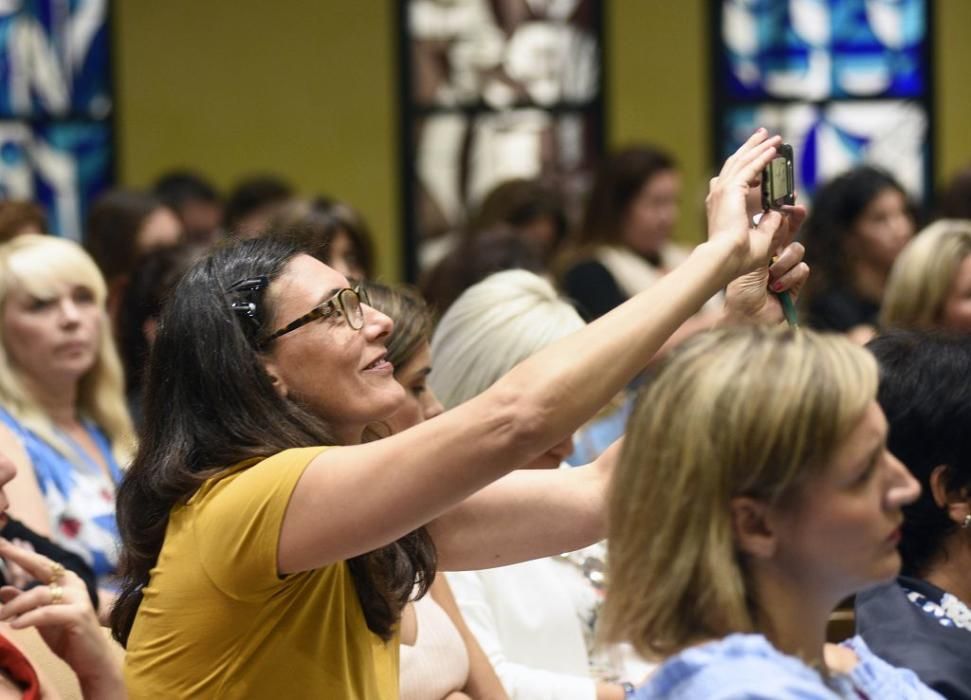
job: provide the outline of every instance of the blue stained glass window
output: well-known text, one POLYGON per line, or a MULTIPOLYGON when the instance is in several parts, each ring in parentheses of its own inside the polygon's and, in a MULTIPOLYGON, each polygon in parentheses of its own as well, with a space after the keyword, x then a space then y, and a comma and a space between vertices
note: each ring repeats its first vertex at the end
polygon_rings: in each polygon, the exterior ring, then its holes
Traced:
POLYGON ((17 3, 4 3, 0 10, 0 194, 5 198, 34 199, 46 207, 51 232, 80 239, 81 223, 88 203, 112 183, 112 104, 108 26, 109 0, 23 0, 17 3))
POLYGON ((719 13, 715 46, 716 111, 719 119, 717 159, 727 156, 759 125, 780 132, 794 148, 797 161, 797 183, 803 198, 810 198, 817 185, 860 162, 871 162, 890 170, 915 196, 923 196, 930 179, 930 92, 928 16, 927 0, 714 0, 719 13))

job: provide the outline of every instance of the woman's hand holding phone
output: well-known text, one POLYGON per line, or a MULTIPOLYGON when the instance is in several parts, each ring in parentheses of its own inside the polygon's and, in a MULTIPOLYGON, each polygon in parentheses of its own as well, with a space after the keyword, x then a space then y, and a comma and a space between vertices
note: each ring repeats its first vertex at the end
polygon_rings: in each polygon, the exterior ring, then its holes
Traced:
POLYGON ((764 168, 776 156, 776 147, 782 143, 780 136, 770 137, 765 129, 759 129, 725 162, 718 176, 711 180, 706 202, 709 242, 730 246, 729 271, 734 278, 768 265, 768 261, 780 246, 781 238, 786 232, 787 227, 783 227, 783 213, 776 211, 767 212, 755 227, 748 213, 748 199, 764 168))

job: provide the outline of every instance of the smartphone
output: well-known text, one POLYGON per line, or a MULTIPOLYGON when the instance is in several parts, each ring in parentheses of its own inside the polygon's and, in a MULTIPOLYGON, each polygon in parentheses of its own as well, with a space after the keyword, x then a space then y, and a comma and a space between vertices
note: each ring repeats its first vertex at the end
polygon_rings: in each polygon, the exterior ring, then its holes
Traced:
POLYGON ((783 144, 777 147, 777 155, 763 171, 761 180, 762 204, 764 210, 773 209, 779 209, 783 206, 795 204, 793 149, 790 144, 783 144))

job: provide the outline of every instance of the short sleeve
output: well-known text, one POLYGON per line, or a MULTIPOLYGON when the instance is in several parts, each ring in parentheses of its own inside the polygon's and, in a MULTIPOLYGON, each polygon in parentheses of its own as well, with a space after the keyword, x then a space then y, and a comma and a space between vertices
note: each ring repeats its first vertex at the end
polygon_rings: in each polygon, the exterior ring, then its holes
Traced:
POLYGON ((277 559, 280 534, 284 517, 293 491, 309 463, 326 448, 316 447, 286 450, 214 482, 207 483, 186 505, 193 510, 191 525, 202 567, 214 585, 230 598, 250 601, 264 599, 282 587, 286 580, 278 574, 277 559))

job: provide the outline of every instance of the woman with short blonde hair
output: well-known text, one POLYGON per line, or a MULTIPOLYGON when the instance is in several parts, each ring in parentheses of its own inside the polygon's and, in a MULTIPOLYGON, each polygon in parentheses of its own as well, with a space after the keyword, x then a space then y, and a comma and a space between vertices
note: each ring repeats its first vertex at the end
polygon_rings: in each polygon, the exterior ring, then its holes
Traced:
POLYGON ((113 572, 117 559, 114 517, 114 485, 120 478, 120 466, 126 464, 134 448, 134 435, 125 404, 123 373, 105 311, 106 283, 92 259, 76 243, 56 237, 30 234, 19 236, 0 247, 0 448, 20 462, 21 474, 10 484, 12 511, 32 528, 51 537, 59 545, 82 556, 94 568, 101 581, 113 572))
POLYGON ((895 263, 890 275, 880 314, 880 326, 887 328, 892 327, 918 329, 944 328, 952 330, 971 331, 971 220, 943 219, 930 224, 904 249, 895 263))
POLYGON ((847 595, 896 574, 901 564, 896 550, 902 506, 916 498, 919 488, 903 466, 886 449, 886 422, 875 402, 878 376, 874 358, 847 339, 788 329, 745 328, 711 333, 688 341, 655 375, 642 394, 631 420, 609 499, 608 559, 610 590, 602 619, 604 637, 611 641, 629 640, 643 656, 668 658, 635 698, 749 697, 757 690, 763 698, 936 697, 909 672, 897 671, 872 655, 858 639, 823 656, 828 613, 847 595))

